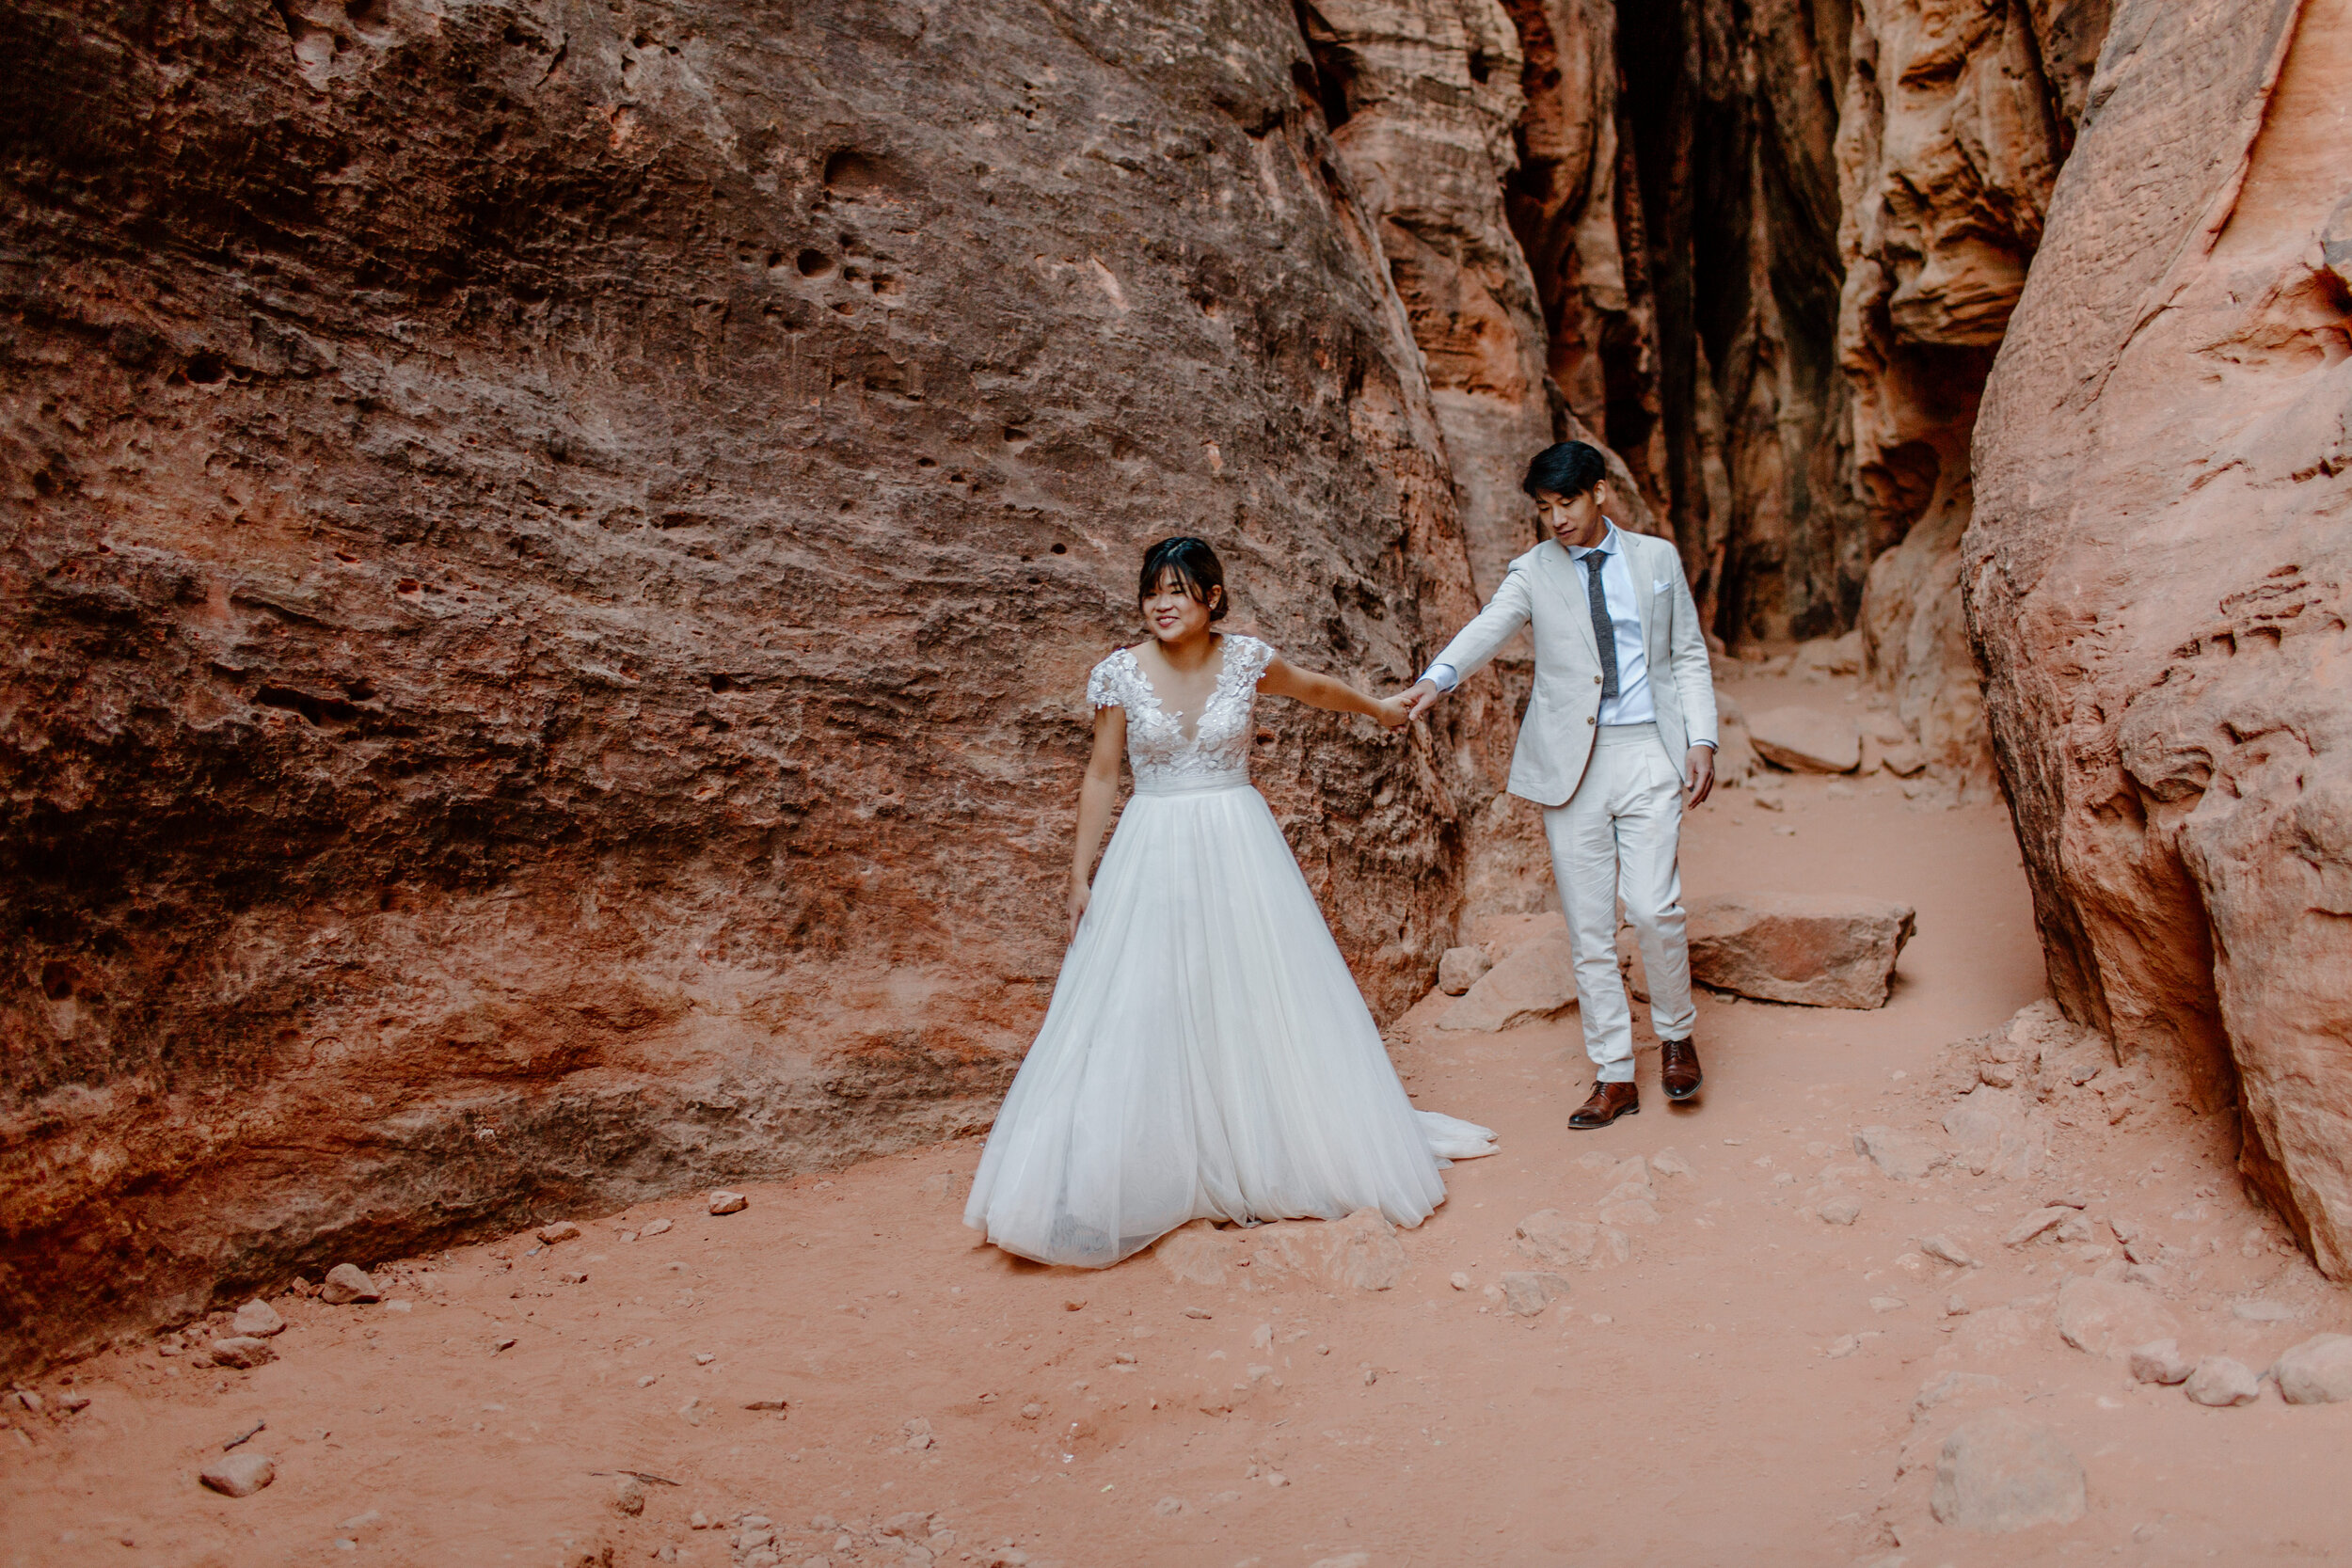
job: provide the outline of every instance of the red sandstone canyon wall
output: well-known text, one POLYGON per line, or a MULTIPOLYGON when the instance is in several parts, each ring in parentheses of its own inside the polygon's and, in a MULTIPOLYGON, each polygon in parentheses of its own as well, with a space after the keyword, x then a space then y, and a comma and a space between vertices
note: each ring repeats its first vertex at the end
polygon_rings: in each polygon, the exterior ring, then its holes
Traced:
MULTIPOLYGON (((982 1124, 1037 1021, 1059 958, 1058 894, 1091 661, 1133 633, 1129 574, 1141 544, 1179 529, 1218 540, 1247 626, 1308 662, 1383 684, 1409 678, 1532 537, 1516 479, 1529 449, 1566 435, 1606 443, 1630 525, 1675 539, 1716 632, 1742 648, 1863 629, 1875 692, 1938 771, 2009 786, 2062 1002, 2217 1107, 2244 1087, 2249 1172, 2345 1268, 2343 653, 2343 1, 1678 0, 846 1, 830 7, 308 0, 121 12, 35 0, 0 19, 16 71, 0 82, 0 1362, 67 1352, 303 1268, 728 1176, 824 1164, 982 1124)), ((1527 671, 1506 657, 1410 741, 1278 705, 1263 715, 1258 769, 1376 1008, 1416 997, 1465 913, 1533 907, 1546 877, 1534 813, 1498 793, 1527 671)))
POLYGON ((1962 545, 1968 625, 1985 664, 1991 728, 2017 820, 2058 996, 2072 1016, 2107 1029, 2123 1057, 2153 1063, 2208 1106, 2239 1098, 2246 1173, 2297 1228, 2330 1275, 2352 1278, 2352 8, 2343 0, 2120 0, 2079 141, 2065 169, 1976 426, 1976 516, 1962 545))
POLYGON ((1979 0, 1950 6, 1902 0, 1860 8, 1839 136, 1845 274, 1837 351, 1852 385, 1856 468, 1883 552, 1871 564, 1859 615, 1873 683, 1930 767, 1989 786, 1993 761, 1961 605, 1958 547, 1974 499, 1969 451, 1982 388, 2041 242, 2053 187, 2087 103, 2089 76, 2108 24, 2106 0, 1979 0))
MULTIPOLYGON (((1439 414, 1382 245, 1397 209, 1368 210, 1325 130, 1309 48, 1290 6, 1197 0, 1131 7, 864 2, 832 6, 224 3, 124 11, 40 0, 7 11, 0 420, 0 1361, 72 1350, 301 1269, 743 1172, 827 1163, 983 1123, 1040 1016, 1060 956, 1059 886, 1086 727, 1084 672, 1134 628, 1131 572, 1144 542, 1179 530, 1220 543, 1245 626, 1311 665, 1400 682, 1475 605, 1439 414)), ((1470 812, 1492 797, 1463 706, 1410 742, 1279 705, 1264 714, 1258 768, 1376 1007, 1417 996, 1454 932, 1470 812)))

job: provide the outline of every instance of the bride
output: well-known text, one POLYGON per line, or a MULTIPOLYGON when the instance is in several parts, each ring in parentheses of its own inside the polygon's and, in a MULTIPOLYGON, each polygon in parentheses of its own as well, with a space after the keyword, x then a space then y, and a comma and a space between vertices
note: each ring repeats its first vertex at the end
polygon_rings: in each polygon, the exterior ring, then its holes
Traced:
POLYGON ((1227 610, 1221 565, 1206 542, 1180 536, 1153 545, 1144 558, 1137 594, 1152 638, 1103 659, 1088 682, 1096 736, 1080 798, 1068 903, 1072 940, 1044 1022, 999 1113, 977 1173, 964 1221, 1004 1250, 1047 1263, 1108 1266, 1198 1216, 1242 1222, 1342 1215, 1370 1206, 1399 1225, 1418 1225, 1443 1200, 1445 1162, 1494 1151, 1489 1130, 1411 1106, 1301 872, 1248 769, 1259 692, 1402 725, 1404 707, 1291 666, 1262 641, 1212 629, 1227 610), (1120 751, 1126 751, 1136 786, 1090 889, 1086 873, 1115 805, 1120 751))

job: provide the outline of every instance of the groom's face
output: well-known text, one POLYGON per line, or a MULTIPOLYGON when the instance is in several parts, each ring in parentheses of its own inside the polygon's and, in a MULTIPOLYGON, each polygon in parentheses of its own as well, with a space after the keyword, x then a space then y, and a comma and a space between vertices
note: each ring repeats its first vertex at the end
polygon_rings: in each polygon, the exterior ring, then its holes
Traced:
POLYGON ((1566 497, 1551 491, 1538 490, 1534 497, 1541 521, 1565 546, 1582 548, 1599 544, 1606 536, 1607 485, 1605 480, 1575 497, 1566 497))

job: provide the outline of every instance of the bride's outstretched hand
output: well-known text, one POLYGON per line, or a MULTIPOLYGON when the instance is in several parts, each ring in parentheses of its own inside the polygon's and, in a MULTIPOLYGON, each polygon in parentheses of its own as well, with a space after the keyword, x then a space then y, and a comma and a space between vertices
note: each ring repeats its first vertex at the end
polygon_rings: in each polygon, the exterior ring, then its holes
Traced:
POLYGON ((1385 730, 1401 729, 1410 721, 1411 712, 1405 694, 1399 694, 1375 700, 1375 712, 1374 716, 1385 730))
POLYGON ((1068 940, 1073 942, 1081 921, 1089 902, 1090 887, 1086 883, 1073 882, 1067 900, 1068 921, 1068 940))

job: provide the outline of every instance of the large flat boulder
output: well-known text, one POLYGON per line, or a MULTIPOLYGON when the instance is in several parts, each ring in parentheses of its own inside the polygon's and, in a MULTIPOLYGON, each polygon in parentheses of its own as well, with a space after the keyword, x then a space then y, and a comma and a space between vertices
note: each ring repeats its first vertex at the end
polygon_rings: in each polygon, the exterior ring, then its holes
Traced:
POLYGON ((1899 951, 1915 933, 1915 912, 1910 906, 1859 895, 1733 894, 1693 902, 1688 912, 1692 977, 1701 985, 1762 1000, 1815 1006, 1870 1009, 1886 1004, 1899 951))
POLYGON ((1748 738, 1757 753, 1770 763, 1796 771, 1831 774, 1854 772, 1861 760, 1861 731, 1853 718, 1800 706, 1782 706, 1756 712, 1747 721, 1748 738))

